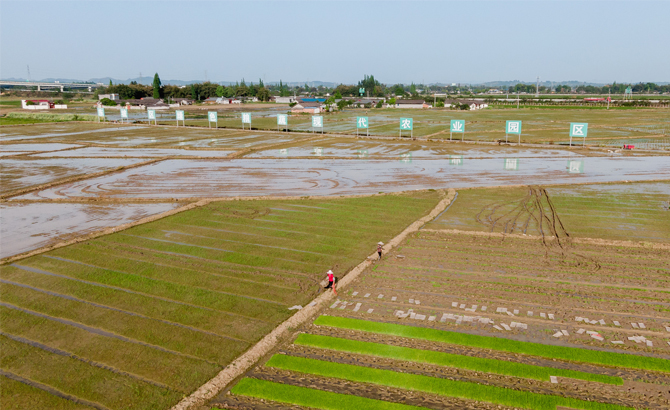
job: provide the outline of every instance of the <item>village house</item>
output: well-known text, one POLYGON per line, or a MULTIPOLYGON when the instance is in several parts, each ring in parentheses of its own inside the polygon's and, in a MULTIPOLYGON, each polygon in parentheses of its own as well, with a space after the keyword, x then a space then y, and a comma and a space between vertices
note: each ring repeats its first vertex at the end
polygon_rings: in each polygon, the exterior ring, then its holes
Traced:
POLYGON ((296 102, 296 98, 292 97, 294 96, 283 97, 279 96, 275 96, 271 98, 272 101, 273 99, 275 103, 289 104, 295 102, 296 102))
POLYGON ((423 100, 411 100, 400 99, 396 100, 395 108, 432 108, 432 106, 428 104, 423 100))
POLYGON ((22 108, 30 110, 38 110, 59 109, 67 109, 67 104, 56 104, 50 100, 45 100, 39 99, 41 100, 21 100, 22 108))
POLYGON ((321 112, 322 106, 321 102, 299 102, 291 108, 291 113, 310 113, 317 114, 321 112))

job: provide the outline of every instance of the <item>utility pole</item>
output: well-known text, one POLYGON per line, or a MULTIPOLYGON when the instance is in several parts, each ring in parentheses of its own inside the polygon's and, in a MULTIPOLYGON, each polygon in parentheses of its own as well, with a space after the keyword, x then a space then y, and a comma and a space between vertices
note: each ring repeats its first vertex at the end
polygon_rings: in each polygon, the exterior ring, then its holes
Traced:
POLYGON ((27 71, 28 81, 31 82, 31 76, 30 72, 29 65, 27 65, 27 71))
POLYGON ((536 98, 539 97, 539 82, 540 78, 538 75, 536 82, 536 98))

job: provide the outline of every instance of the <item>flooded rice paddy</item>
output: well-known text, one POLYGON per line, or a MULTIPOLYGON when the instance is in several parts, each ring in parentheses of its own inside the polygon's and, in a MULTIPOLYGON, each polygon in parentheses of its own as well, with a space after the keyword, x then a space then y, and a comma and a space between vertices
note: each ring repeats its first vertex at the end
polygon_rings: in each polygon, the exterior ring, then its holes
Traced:
POLYGON ((169 203, 149 204, 125 204, 121 206, 111 204, 105 205, 42 203, 23 204, 12 202, 0 204, 0 258, 11 256, 92 232, 102 228, 120 225, 175 208, 180 204, 169 203))
POLYGON ((95 178, 66 184, 21 196, 15 199, 45 199, 94 197, 119 198, 181 198, 272 195, 329 195, 362 194, 448 187, 455 188, 526 184, 542 184, 610 182, 625 179, 635 181, 670 177, 670 159, 666 157, 646 157, 624 158, 600 157, 583 159, 583 173, 571 173, 568 160, 564 158, 525 158, 463 159, 451 166, 449 160, 425 159, 414 159, 410 157, 399 157, 395 160, 287 159, 241 159, 221 161, 203 160, 167 160, 95 178))
MULTIPOLYGON (((4 127, 0 129, 0 167, 2 174, 2 193, 9 194, 56 181, 55 186, 14 196, 10 200, 14 213, 21 201, 42 201, 44 209, 56 204, 49 201, 113 201, 119 210, 126 206, 123 202, 141 199, 169 202, 175 199, 272 195, 287 196, 370 194, 410 190, 528 184, 596 183, 624 180, 640 181, 670 177, 670 157, 630 152, 613 154, 603 150, 569 150, 557 147, 478 145, 430 141, 392 140, 338 137, 308 133, 292 133, 185 127, 158 127, 99 123, 60 123, 29 126, 4 127), (159 161, 123 169, 151 159, 159 161), (98 176, 82 177, 96 172, 98 176)), ((30 224, 24 228, 31 235, 56 237, 90 231, 90 226, 114 226, 120 218, 95 219, 84 206, 74 205, 66 210, 77 223, 58 225, 59 232, 42 224, 30 224)), ((498 125, 498 120, 472 122, 472 129, 484 132, 498 125)), ((422 112, 417 118, 432 126, 442 126, 444 121, 436 121, 422 112)), ((528 122, 528 131, 542 124, 550 129, 560 127, 557 123, 528 122)), ((387 117, 381 114, 373 127, 391 127, 387 117)), ((346 128, 347 118, 337 114, 332 121, 346 128)), ((140 213, 128 211, 125 221, 138 217, 140 213)), ((46 215, 57 215, 61 208, 55 208, 46 215)), ((32 241, 33 246, 41 246, 41 241, 32 241)))

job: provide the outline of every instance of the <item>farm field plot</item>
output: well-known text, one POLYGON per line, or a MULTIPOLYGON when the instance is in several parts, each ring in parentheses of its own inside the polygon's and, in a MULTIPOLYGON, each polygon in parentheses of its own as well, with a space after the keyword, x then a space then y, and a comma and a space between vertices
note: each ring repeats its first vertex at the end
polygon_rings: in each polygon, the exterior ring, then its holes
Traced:
POLYGON ((545 184, 619 181, 623 178, 634 180, 656 179, 670 176, 670 162, 663 156, 626 158, 592 157, 584 160, 584 174, 569 173, 567 158, 520 158, 513 160, 518 168, 512 170, 506 169, 507 160, 503 158, 464 159, 457 164, 441 159, 414 159, 410 156, 391 160, 323 158, 317 161, 310 159, 245 158, 225 160, 170 159, 86 180, 69 183, 16 197, 16 200, 60 198, 181 198, 262 195, 331 195, 364 194, 422 189, 431 189, 524 184, 532 183, 545 184))
POLYGON ((638 241, 667 242, 670 234, 670 221, 668 209, 670 202, 670 182, 647 182, 646 183, 602 184, 571 186, 558 186, 546 188, 536 187, 503 188, 462 190, 448 211, 427 226, 431 229, 450 229, 536 235, 548 234, 553 236, 557 230, 561 237, 580 237, 638 241), (540 227, 539 220, 544 221, 540 227))
POLYGON ((170 210, 182 205, 178 203, 166 203, 140 204, 126 203, 122 205, 114 204, 103 204, 24 203, 6 202, 0 205, 0 258, 8 257, 79 236, 104 228, 138 220, 159 213, 170 210))
MULTIPOLYGON (((579 109, 572 110, 548 109, 532 109, 488 109, 477 111, 460 111, 437 109, 409 110, 395 109, 376 109, 372 110, 348 109, 342 112, 321 114, 324 118, 324 130, 329 133, 356 134, 356 116, 368 116, 370 123, 370 135, 398 136, 399 119, 405 117, 414 118, 414 136, 441 139, 449 138, 449 120, 454 119, 464 119, 466 123, 465 140, 488 141, 505 140, 504 122, 511 119, 524 121, 522 142, 555 143, 567 143, 569 122, 589 122, 589 138, 639 138, 654 135, 663 135, 667 139, 668 124, 670 116, 666 110, 601 110, 579 109)), ((257 129, 276 130, 276 114, 272 112, 252 112, 252 127, 257 129)), ((242 128, 240 113, 248 111, 241 107, 238 112, 227 111, 220 114, 219 125, 231 128, 242 128)), ((312 131, 310 115, 289 115, 288 129, 298 131, 312 131)), ((207 126, 206 119, 200 120, 188 120, 189 124, 207 126)), ((516 141, 512 135, 511 140, 516 141)))
MULTIPOLYGON (((296 330, 293 341, 286 343, 229 390, 218 395, 210 404, 218 408, 252 409, 263 400, 263 408, 284 408, 290 405, 328 409, 344 409, 357 399, 373 400, 370 408, 389 406, 411 406, 434 409, 483 408, 555 409, 561 407, 579 409, 666 408, 670 403, 670 309, 668 301, 670 264, 666 249, 574 243, 559 235, 560 242, 549 237, 490 236, 486 231, 439 231, 427 226, 409 237, 365 272, 347 289, 340 289, 337 300, 312 323, 296 330)), ((641 186, 645 192, 661 190, 641 186)), ((451 208, 441 216, 448 218, 451 208)))
POLYGON ((325 137, 317 139, 286 144, 266 150, 259 150, 245 156, 247 158, 289 157, 311 157, 378 158, 402 158, 402 155, 411 154, 412 159, 425 158, 441 158, 445 160, 454 160, 459 159, 451 156, 461 156, 465 159, 484 158, 504 158, 510 156, 522 158, 557 157, 572 158, 586 156, 605 156, 609 154, 601 152, 572 152, 561 149, 534 149, 510 147, 474 147, 469 144, 446 144, 442 142, 422 142, 407 140, 395 140, 387 141, 330 137, 325 137))
POLYGON ((2 181, 1 193, 7 193, 79 175, 114 169, 135 164, 142 161, 129 159, 90 159, 86 158, 78 159, 21 159, 3 158, 0 162, 0 175, 2 181))
POLYGON ((16 395, 28 396, 35 403, 53 403, 54 408, 72 408, 72 397, 85 406, 113 409, 131 408, 166 409, 199 386, 294 312, 288 307, 307 303, 322 290, 320 282, 329 268, 341 276, 367 256, 379 240, 387 241, 431 209, 439 200, 437 192, 417 192, 412 194, 318 200, 214 202, 208 205, 112 234, 31 257, 0 267, 0 331, 3 409, 16 395), (63 404, 63 397, 70 397, 69 405, 63 404))

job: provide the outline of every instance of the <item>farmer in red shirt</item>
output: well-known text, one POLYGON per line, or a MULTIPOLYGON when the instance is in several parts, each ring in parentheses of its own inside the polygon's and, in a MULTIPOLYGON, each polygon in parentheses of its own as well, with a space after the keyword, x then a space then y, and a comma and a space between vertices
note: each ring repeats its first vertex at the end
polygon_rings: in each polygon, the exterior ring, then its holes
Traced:
POLYGON ((335 294, 337 294, 335 286, 335 280, 334 273, 330 269, 327 273, 328 282, 329 282, 327 286, 323 289, 332 289, 335 294))

